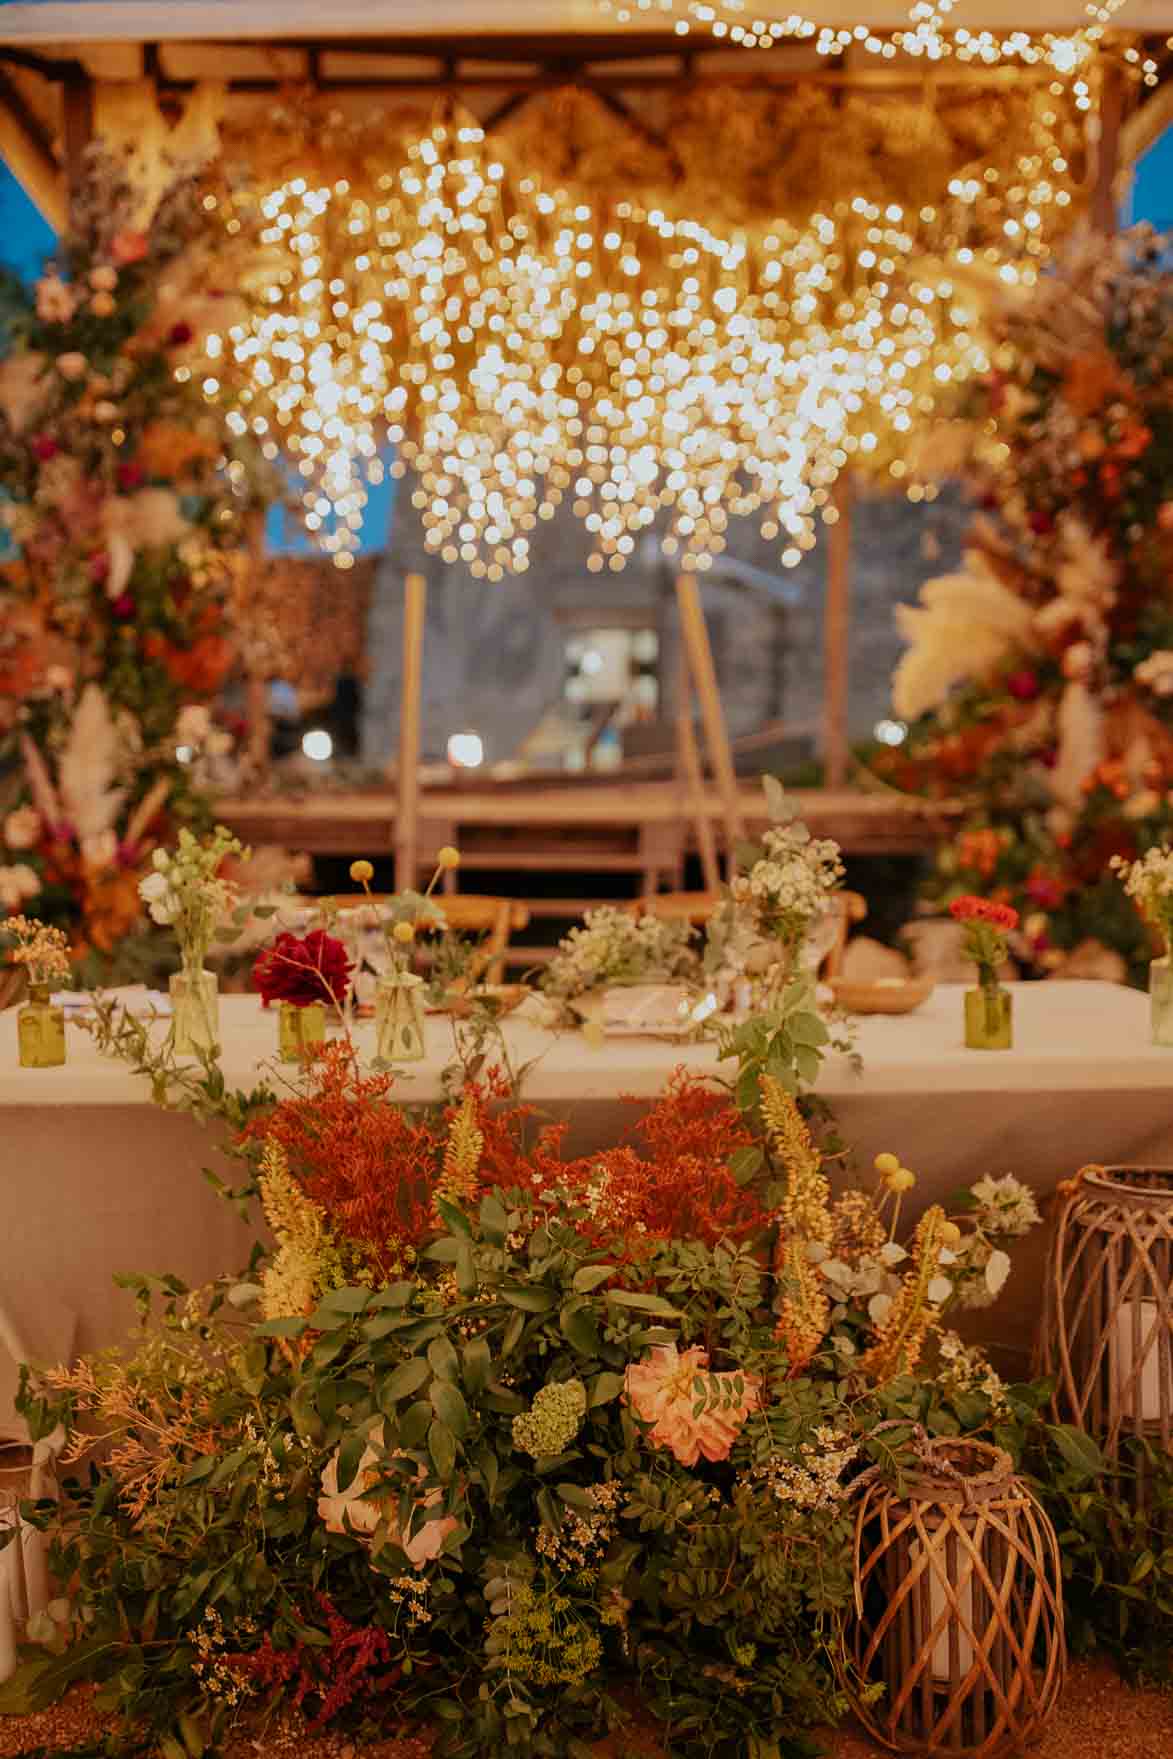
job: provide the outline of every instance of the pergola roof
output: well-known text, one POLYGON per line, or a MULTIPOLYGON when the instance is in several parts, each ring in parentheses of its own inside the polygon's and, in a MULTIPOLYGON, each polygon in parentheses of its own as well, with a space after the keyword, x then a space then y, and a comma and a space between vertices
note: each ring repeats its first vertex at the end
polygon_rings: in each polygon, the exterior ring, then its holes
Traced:
MULTIPOLYGON (((676 12, 625 1, 639 21, 624 26, 592 0, 291 0, 0 0, 0 152, 55 226, 64 216, 64 169, 92 126, 92 83, 148 81, 158 95, 176 98, 208 81, 224 88, 230 113, 245 124, 284 90, 317 90, 351 113, 393 94, 453 92, 487 124, 531 95, 569 84, 596 91, 608 103, 664 123, 663 105, 699 80, 764 87, 809 82, 855 85, 875 91, 1047 78, 1047 70, 1010 62, 992 67, 954 59, 932 64, 901 54, 882 61, 859 44, 832 58, 818 53, 812 40, 783 40, 775 48, 748 50, 696 29, 683 38, 672 30, 676 12)), ((1128 0, 1111 16, 1112 31, 1143 45, 1163 87, 1132 90, 1126 158, 1142 150, 1169 119, 1173 36, 1173 0, 1128 0)), ((948 14, 949 28, 1075 31, 1089 23, 1087 0, 958 0, 948 14)), ((792 10, 817 24, 898 32, 909 25, 910 0, 746 0, 746 14, 786 17, 792 10)))
MULTIPOLYGON (((268 40, 293 37, 519 34, 649 31, 657 26, 655 11, 628 28, 608 19, 594 0, 496 0, 331 0, 210 0, 24 0, 10 0, 0 11, 0 41, 61 44, 224 39, 268 40)), ((1082 0, 959 0, 949 17, 949 27, 1074 31, 1089 20, 1082 0)), ((807 0, 794 7, 762 0, 760 12, 782 17, 792 10, 820 25, 867 25, 877 30, 897 30, 908 26, 909 0, 807 0)), ((1146 33, 1173 29, 1173 4, 1168 0, 1127 0, 1112 22, 1118 29, 1146 33)), ((657 23, 671 35, 672 19, 664 13, 657 23)))

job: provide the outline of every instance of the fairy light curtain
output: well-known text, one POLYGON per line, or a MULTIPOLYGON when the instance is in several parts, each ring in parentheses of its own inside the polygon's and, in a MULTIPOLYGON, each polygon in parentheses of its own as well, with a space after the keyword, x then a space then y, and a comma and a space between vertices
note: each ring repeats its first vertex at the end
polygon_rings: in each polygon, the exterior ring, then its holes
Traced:
POLYGON ((1074 216, 1082 166, 1082 127, 1073 93, 1031 88, 940 96, 936 107, 805 89, 737 96, 702 86, 674 107, 670 134, 657 146, 582 90, 535 99, 491 139, 468 117, 426 125, 417 113, 369 131, 303 117, 248 145, 259 201, 221 193, 227 227, 251 231, 257 251, 257 314, 207 338, 209 395, 229 372, 244 376, 244 396, 233 420, 296 461, 307 523, 343 567, 355 553, 367 481, 379 479, 384 441, 396 446, 396 471, 411 469, 431 548, 493 580, 525 568, 535 526, 566 499, 594 536, 593 566, 620 569, 653 522, 685 566, 706 567, 723 547, 730 518, 755 517, 790 567, 812 546, 838 473, 850 461, 900 482, 915 466, 915 444, 945 396, 988 363, 982 328, 983 282, 1028 283, 1074 216), (710 145, 718 128, 727 146, 715 168, 710 145))

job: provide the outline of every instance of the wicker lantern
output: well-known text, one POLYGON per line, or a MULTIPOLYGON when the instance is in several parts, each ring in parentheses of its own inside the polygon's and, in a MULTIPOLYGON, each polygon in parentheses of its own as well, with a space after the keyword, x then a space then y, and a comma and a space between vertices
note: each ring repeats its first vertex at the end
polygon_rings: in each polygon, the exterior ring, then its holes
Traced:
POLYGON ((1132 1435, 1173 1452, 1173 1168, 1089 1166, 1076 1177, 1058 1217, 1052 1242, 1038 1355, 1040 1370, 1055 1379, 1054 1412, 1056 1419, 1077 1424, 1094 1437, 1110 1460, 1118 1456, 1121 1442, 1132 1435))
POLYGON ((1018 1752, 1039 1735, 1056 1705, 1066 1671, 1060 1562, 1056 1538, 1046 1515, 1022 1482, 1015 1477, 1009 1455, 985 1443, 937 1439, 922 1445, 922 1469, 906 1477, 902 1494, 874 1478, 861 1496, 856 1527, 856 1613, 848 1649, 855 1673, 849 1685, 856 1713, 875 1737, 897 1751, 926 1755, 966 1755, 987 1759, 1018 1752), (868 1703, 861 1687, 880 1684, 885 1691, 868 1703))

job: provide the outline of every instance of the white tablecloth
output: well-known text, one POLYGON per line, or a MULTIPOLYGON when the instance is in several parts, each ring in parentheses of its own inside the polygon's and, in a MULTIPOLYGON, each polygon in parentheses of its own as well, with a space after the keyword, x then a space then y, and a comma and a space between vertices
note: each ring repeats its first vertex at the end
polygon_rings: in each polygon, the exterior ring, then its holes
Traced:
MULTIPOLYGON (((961 1040, 961 988, 943 985, 913 1016, 860 1019, 854 1041, 862 1067, 839 1055, 828 1058, 819 1085, 861 1167, 880 1149, 894 1149, 919 1173, 916 1201, 927 1204, 988 1172, 1014 1171, 1044 1195, 1086 1161, 1173 1162, 1173 1053, 1149 1042, 1146 997, 1101 983, 1015 985, 1015 1049, 1008 1053, 965 1051, 961 1040)), ((174 1272, 192 1282, 244 1264, 253 1233, 210 1189, 200 1172, 215 1159, 211 1138, 188 1118, 153 1108, 145 1082, 99 1054, 80 1027, 68 1028, 69 1062, 60 1070, 24 1071, 17 1066, 14 1011, 0 1015, 0 1158, 8 1218, 0 1279, 0 1313, 25 1349, 40 1357, 111 1340, 133 1323, 132 1299, 110 1283, 114 1271, 174 1272)), ((622 1138, 676 1066, 718 1073, 714 1046, 615 1038, 594 1049, 580 1034, 554 1035, 508 1018, 504 1029, 513 1065, 531 1064, 522 1091, 545 1115, 570 1121, 568 1153, 584 1153, 622 1138)), ((297 1077, 288 1065, 272 1065, 277 1021, 251 997, 222 999, 223 1068, 230 1086, 253 1086, 267 1062, 287 1081, 297 1077)), ((405 1067, 394 1090, 405 1102, 435 1100, 454 1047, 452 1022, 429 1018, 426 1061, 405 1067)), ((1025 1339, 1038 1301, 1038 1245, 996 1312, 1003 1336, 1025 1339)), ((359 1050, 373 1050, 373 1027, 358 1025, 359 1050)))

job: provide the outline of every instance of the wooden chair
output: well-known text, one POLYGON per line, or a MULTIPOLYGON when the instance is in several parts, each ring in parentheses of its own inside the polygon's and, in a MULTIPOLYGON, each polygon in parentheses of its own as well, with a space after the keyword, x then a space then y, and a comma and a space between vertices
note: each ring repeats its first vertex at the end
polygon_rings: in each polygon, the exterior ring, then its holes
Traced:
MULTIPOLYGON (((678 892, 653 895, 632 901, 623 907, 628 914, 637 917, 649 915, 661 920, 686 921, 695 926, 705 923, 720 900, 718 894, 707 892, 678 892)), ((851 926, 863 920, 867 913, 866 901, 861 894, 845 890, 834 894, 833 909, 836 920, 836 934, 833 943, 820 961, 819 976, 825 980, 838 975, 841 970, 851 926)))
POLYGON ((699 891, 695 892, 671 892, 652 894, 631 901, 623 905, 625 913, 636 918, 647 916, 664 921, 684 921, 694 926, 699 926, 706 922, 720 901, 720 896, 717 892, 699 891))
MULTIPOLYGON (((512 932, 526 927, 530 919, 526 906, 509 898, 472 894, 448 894, 434 899, 450 930, 458 934, 481 934, 486 937, 470 965, 469 981, 496 983, 503 981, 506 954, 512 932)), ((393 894, 326 894, 343 914, 369 905, 384 906, 393 901, 393 894)), ((434 927, 428 917, 420 917, 415 925, 422 935, 434 927)), ((324 900, 303 898, 297 901, 311 908, 324 900)))

